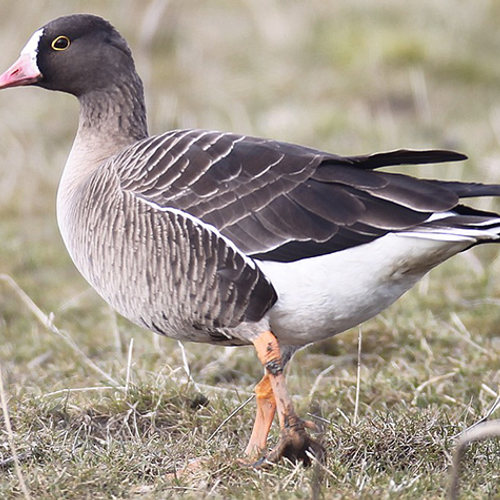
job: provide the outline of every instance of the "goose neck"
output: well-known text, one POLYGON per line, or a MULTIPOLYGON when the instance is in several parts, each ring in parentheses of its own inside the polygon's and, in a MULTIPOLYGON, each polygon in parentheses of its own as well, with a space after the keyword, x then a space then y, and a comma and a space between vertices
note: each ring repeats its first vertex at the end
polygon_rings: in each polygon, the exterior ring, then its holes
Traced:
POLYGON ((118 82, 108 87, 91 91, 79 96, 80 110, 78 134, 88 135, 106 138, 106 142, 118 145, 131 144, 148 136, 145 101, 142 83, 138 78, 133 81, 118 82))

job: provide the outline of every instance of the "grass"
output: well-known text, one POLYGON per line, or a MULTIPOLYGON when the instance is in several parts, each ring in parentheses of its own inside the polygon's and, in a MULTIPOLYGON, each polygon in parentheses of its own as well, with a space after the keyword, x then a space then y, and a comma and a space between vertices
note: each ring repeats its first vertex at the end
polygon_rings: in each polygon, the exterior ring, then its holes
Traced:
MULTIPOLYGON (((169 498, 444 498, 447 494, 458 433, 482 419, 494 405, 500 391, 500 307, 500 261, 496 247, 481 248, 455 258, 439 268, 392 307, 362 327, 362 353, 358 380, 357 329, 299 352, 289 370, 288 382, 300 414, 316 419, 323 427, 319 437, 329 451, 326 466, 307 469, 286 463, 260 470, 241 468, 236 462, 250 434, 254 402, 244 405, 262 371, 252 350, 186 345, 187 367, 178 343, 146 333, 114 315, 78 275, 64 249, 55 225, 54 202, 57 183, 75 131, 78 107, 70 97, 33 89, 19 89, 0 92, 0 273, 11 277, 57 328, 44 325, 9 280, 0 280, 0 359, 3 384, 12 432, 5 425, 5 410, 0 431, 0 498, 23 498, 9 438, 17 451, 20 473, 32 498, 48 499, 169 498), (179 474, 186 462, 203 459, 191 474, 179 474)), ((272 137, 347 154, 405 147, 453 147, 471 155, 465 164, 417 167, 412 174, 500 182, 500 84, 498 2, 423 1, 414 4, 389 0, 283 2, 276 0, 161 2, 72 0, 29 3, 0 1, 0 68, 7 68, 33 31, 49 19, 71 12, 91 11, 109 18, 129 40, 146 84, 152 133, 175 127, 206 127, 272 137)), ((459 498, 499 498, 500 444, 493 436, 470 444, 460 463, 459 498)), ((494 208, 494 203, 481 201, 482 208, 494 208)))

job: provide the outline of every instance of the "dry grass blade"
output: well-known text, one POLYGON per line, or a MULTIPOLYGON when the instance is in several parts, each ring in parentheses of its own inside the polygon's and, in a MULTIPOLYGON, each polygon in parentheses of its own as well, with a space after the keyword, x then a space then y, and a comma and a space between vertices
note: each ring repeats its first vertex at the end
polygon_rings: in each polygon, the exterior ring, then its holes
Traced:
POLYGON ((134 340, 133 337, 130 341, 128 352, 127 363, 126 379, 125 388, 125 394, 128 394, 129 389, 130 385, 131 372, 132 368, 132 362, 133 350, 134 340))
POLYGON ((238 413, 250 402, 254 399, 255 395, 252 395, 228 415, 222 422, 207 439, 207 442, 210 442, 221 429, 238 413))
POLYGON ((325 369, 320 372, 316 378, 309 392, 309 399, 311 400, 313 396, 314 396, 318 389, 319 385, 323 379, 325 377, 336 368, 336 364, 332 364, 325 369))
POLYGON ((64 340, 75 352, 83 361, 84 363, 99 374, 114 386, 121 387, 121 384, 114 379, 95 364, 66 333, 56 327, 50 317, 45 314, 33 301, 19 285, 9 276, 4 274, 0 274, 0 280, 6 283, 16 294, 27 308, 31 311, 44 327, 64 340))
POLYGON ((475 348, 484 354, 488 355, 492 354, 489 351, 472 340, 471 335, 460 318, 457 313, 452 313, 450 317, 457 328, 456 332, 462 339, 475 348))
POLYGON ((427 380, 421 384, 416 388, 414 393, 414 397, 411 403, 416 405, 417 399, 423 390, 427 387, 438 382, 446 380, 455 376, 458 372, 458 370, 454 370, 454 371, 441 375, 436 376, 431 378, 427 380))
POLYGON ((362 329, 360 326, 358 329, 358 339, 357 362, 357 367, 356 384, 355 403, 353 419, 353 424, 355 425, 357 424, 359 405, 360 388, 361 378, 361 364, 362 342, 362 329))
POLYGON ((494 402, 484 416, 462 431, 454 436, 454 439, 465 435, 477 427, 488 421, 491 416, 500 406, 500 396, 497 396, 494 402))
POLYGON ((8 437, 9 445, 11 451, 15 469, 20 485, 23 494, 25 499, 30 500, 31 496, 25 482, 21 469, 15 445, 15 443, 9 415, 6 395, 4 389, 2 373, 0 368, 0 398, 5 425, 8 437))
POLYGON ((473 442, 493 437, 500 437, 500 420, 494 420, 494 421, 482 423, 473 429, 464 434, 458 441, 453 460, 452 474, 449 498, 452 500, 456 500, 458 496, 459 468, 468 445, 473 442))
POLYGON ((200 388, 194 380, 191 374, 191 370, 189 364, 186 351, 184 346, 182 342, 181 341, 177 341, 177 343, 180 349, 184 368, 187 377, 190 383, 192 383, 195 389, 199 392, 200 392, 200 388))
MULTIPOLYGON (((96 387, 89 387, 71 388, 67 388, 43 394, 43 398, 53 397, 54 396, 58 396, 62 394, 67 394, 83 392, 88 392, 95 391, 99 392, 112 390, 116 390, 117 388, 116 386, 98 386, 96 387)), ((126 392, 126 387, 119 388, 119 386, 118 389, 122 389, 126 392)))

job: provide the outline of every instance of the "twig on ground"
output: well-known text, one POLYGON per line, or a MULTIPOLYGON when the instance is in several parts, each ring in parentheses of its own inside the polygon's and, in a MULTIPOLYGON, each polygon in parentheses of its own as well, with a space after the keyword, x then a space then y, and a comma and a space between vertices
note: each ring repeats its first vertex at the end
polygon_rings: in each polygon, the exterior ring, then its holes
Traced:
POLYGON ((118 355, 121 355, 123 351, 123 344, 122 337, 120 331, 118 327, 117 319, 117 315, 115 311, 109 306, 107 309, 110 320, 110 325, 116 351, 118 355))
POLYGON ((228 422, 251 401, 254 399, 255 395, 252 395, 233 411, 229 416, 225 418, 222 422, 209 437, 206 442, 209 443, 215 436, 225 425, 228 422))
POLYGON ((468 431, 460 437, 454 454, 451 481, 449 495, 450 500, 456 500, 458 496, 459 468, 467 447, 470 443, 492 437, 500 437, 500 420, 493 420, 493 421, 482 423, 473 429, 468 431))
MULTIPOLYGON (((321 457, 317 457, 308 451, 306 452, 311 462, 313 469, 313 473, 311 479, 311 500, 318 500, 323 497, 324 472, 320 465, 326 462, 325 454, 323 453, 321 457)), ((320 445, 324 445, 324 426, 318 426, 318 432, 316 438, 320 445)), ((322 419, 319 406, 315 412, 315 416, 322 419)))
POLYGON ((68 309, 72 307, 73 305, 74 304, 79 302, 81 298, 96 292, 89 286, 87 289, 80 293, 71 297, 71 298, 59 306, 55 311, 60 312, 68 309))
POLYGON ((132 360, 133 348, 134 340, 135 339, 131 338, 128 351, 127 366, 126 377, 125 390, 125 394, 127 395, 129 390, 130 384, 131 370, 132 360))
POLYGON ((21 469, 18 455, 16 450, 14 437, 12 429, 8 410, 6 394, 4 390, 2 373, 0 369, 0 398, 3 415, 8 438, 9 446, 11 451, 15 469, 20 485, 22 491, 25 499, 30 500, 31 496, 25 482, 21 469))
POLYGON ((318 374, 309 393, 309 399, 311 400, 324 376, 325 376, 336 368, 336 365, 331 365, 325 369, 318 374))
POLYGON ((61 338, 73 349, 89 368, 95 371, 113 385, 117 387, 121 387, 121 384, 114 379, 100 368, 86 355, 69 335, 58 328, 54 324, 51 316, 47 316, 33 301, 15 281, 9 276, 4 274, 0 274, 0 280, 7 284, 16 294, 22 302, 35 316, 43 326, 56 335, 61 338))
POLYGON ((427 380, 418 386, 415 390, 414 399, 413 397, 412 404, 416 404, 416 401, 419 394, 427 387, 437 382, 451 378, 457 374, 459 370, 455 370, 442 375, 441 375, 433 377, 427 380))
POLYGON ((70 393, 81 392, 101 391, 114 390, 125 390, 125 387, 107 386, 97 386, 95 387, 69 388, 67 388, 47 393, 43 394, 41 398, 45 398, 59 395, 64 394, 66 395, 70 393))
POLYGON ((490 417, 500 406, 500 394, 496 398, 496 399, 490 408, 483 417, 482 417, 467 428, 454 436, 456 438, 464 435, 469 432, 473 429, 483 424, 488 421, 490 417))
POLYGON ((488 384, 482 383, 481 386, 482 389, 490 395, 496 397, 499 395, 499 394, 487 385, 488 384))
POLYGON ((198 385, 197 384, 194 380, 191 374, 191 371, 189 365, 185 348, 181 341, 177 341, 179 348, 180 348, 183 362, 184 369, 190 383, 192 383, 196 390, 196 391, 201 392, 198 385))
POLYGON ((362 341, 362 329, 360 326, 358 329, 358 335, 357 370, 356 388, 355 399, 355 403, 353 419, 353 425, 357 424, 359 405, 360 388, 361 376, 361 363, 362 341))
POLYGON ((461 320, 459 316, 455 313, 451 313, 451 318, 456 327, 455 329, 449 325, 447 326, 455 332, 465 341, 472 346, 484 354, 490 356, 493 354, 489 350, 481 346, 472 340, 471 335, 461 320))

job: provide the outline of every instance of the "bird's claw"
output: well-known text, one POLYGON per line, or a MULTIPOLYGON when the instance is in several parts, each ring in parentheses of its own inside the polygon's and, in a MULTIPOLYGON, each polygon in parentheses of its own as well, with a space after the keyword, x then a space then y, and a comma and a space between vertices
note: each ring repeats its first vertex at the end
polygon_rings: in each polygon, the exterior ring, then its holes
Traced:
POLYGON ((317 430, 317 426, 313 422, 296 419, 293 424, 282 429, 277 446, 271 450, 268 454, 257 459, 253 457, 238 460, 239 464, 246 467, 261 468, 267 464, 279 462, 281 458, 286 458, 295 463, 301 461, 307 466, 310 466, 312 457, 321 462, 325 460, 325 449, 319 442, 309 436, 305 428, 317 430))
POLYGON ((282 458, 286 458, 293 462, 301 461, 308 467, 311 463, 311 457, 315 457, 316 460, 323 462, 325 457, 325 449, 320 443, 309 436, 303 425, 298 427, 296 426, 282 430, 279 441, 276 447, 267 455, 266 459, 271 462, 277 462, 282 458))

